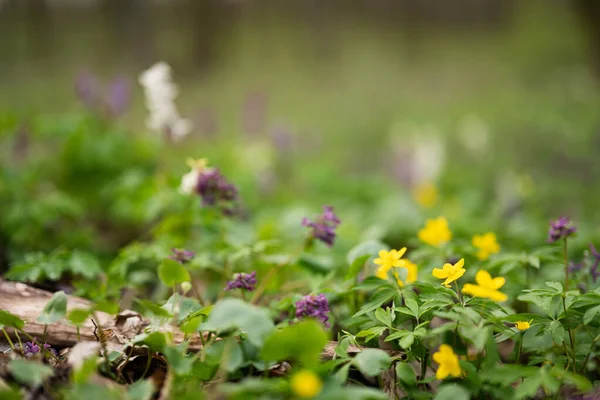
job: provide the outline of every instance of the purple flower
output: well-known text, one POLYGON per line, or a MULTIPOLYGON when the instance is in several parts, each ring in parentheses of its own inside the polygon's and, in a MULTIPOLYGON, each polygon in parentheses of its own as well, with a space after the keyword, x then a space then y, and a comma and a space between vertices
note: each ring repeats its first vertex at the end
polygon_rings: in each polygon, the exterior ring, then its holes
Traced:
POLYGON ((196 188, 197 193, 201 196, 203 206, 221 205, 225 214, 232 214, 235 208, 222 203, 234 203, 237 199, 237 188, 232 184, 230 184, 217 168, 213 168, 206 170, 200 174, 196 188))
POLYGON ((189 251, 184 249, 172 248, 172 253, 168 258, 175 261, 179 262, 181 264, 185 264, 191 261, 194 257, 196 253, 192 251, 189 251))
POLYGON ((306 317, 318 319, 326 328, 331 327, 328 321, 329 317, 328 314, 330 311, 328 300, 323 293, 318 295, 308 295, 304 297, 296 303, 296 317, 300 319, 306 317))
POLYGON ((572 235, 576 232, 576 228, 570 224, 572 223, 570 219, 566 217, 562 217, 552 222, 551 222, 549 231, 548 236, 548 242, 552 243, 572 235))
POLYGON ((90 71, 87 70, 80 73, 77 77, 75 83, 75 89, 77 96, 82 103, 89 109, 94 109, 97 105, 100 95, 100 87, 98 82, 96 78, 90 71))
POLYGON ((573 273, 581 271, 585 266, 585 262, 581 261, 583 262, 576 263, 572 261, 570 261, 568 265, 568 269, 569 273, 573 273))
POLYGON ((125 112, 129 106, 131 97, 131 87, 129 81, 123 77, 119 77, 112 81, 108 88, 106 99, 106 105, 108 114, 112 117, 115 118, 125 113, 125 112))
POLYGON ((312 228, 311 236, 320 240, 331 247, 333 245, 336 236, 335 229, 341 222, 334 212, 332 206, 324 206, 324 210, 323 214, 317 217, 315 221, 312 221, 307 218, 303 218, 302 225, 312 228))
POLYGON ((594 259, 594 263, 590 269, 590 274, 592 278, 595 284, 597 280, 600 275, 600 271, 598 271, 598 269, 600 262, 600 254, 597 250, 594 245, 590 243, 589 247, 592 255, 594 259))
POLYGON ((227 291, 235 289, 241 289, 247 291, 253 291, 257 282, 256 275, 256 270, 248 274, 246 273, 240 273, 234 274, 233 279, 227 283, 225 290, 227 291))
MULTIPOLYGON (((40 348, 38 344, 36 343, 38 338, 34 338, 34 340, 30 342, 26 342, 23 346, 24 354, 27 357, 31 357, 35 355, 36 354, 40 353, 40 348)), ((44 349, 51 352, 54 355, 58 354, 55 351, 49 344, 45 343, 43 345, 44 349)))

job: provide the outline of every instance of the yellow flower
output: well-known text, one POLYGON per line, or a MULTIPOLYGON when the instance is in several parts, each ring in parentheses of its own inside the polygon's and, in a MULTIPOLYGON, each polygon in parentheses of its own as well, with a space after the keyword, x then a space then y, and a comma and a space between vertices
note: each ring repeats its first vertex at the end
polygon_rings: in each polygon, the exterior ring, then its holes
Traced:
POLYGON ((448 223, 445 217, 441 216, 436 219, 430 219, 426 221, 425 227, 418 232, 418 238, 422 241, 433 246, 439 247, 447 242, 452 239, 452 234, 448 227, 448 223))
POLYGON ((439 351, 433 354, 433 360, 440 365, 439 366, 436 372, 436 379, 444 379, 449 376, 457 378, 462 375, 462 370, 460 366, 458 356, 454 353, 452 348, 446 344, 442 344, 439 349, 439 351))
POLYGON ((414 188, 413 192, 413 196, 416 201, 421 207, 426 208, 430 208, 436 205, 438 201, 438 193, 437 189, 433 184, 429 183, 423 183, 414 188))
POLYGON ((393 267, 398 267, 403 266, 403 260, 400 259, 406 251, 406 247, 399 250, 390 250, 392 251, 380 250, 379 253, 379 257, 374 260, 374 264, 380 265, 376 272, 376 276, 381 279, 387 279, 387 274, 389 270, 393 267))
POLYGON ((444 264, 443 269, 435 268, 433 269, 432 274, 434 277, 445 280, 442 284, 447 287, 451 287, 449 284, 455 281, 464 275, 466 271, 463 267, 464 265, 464 258, 453 265, 449 263, 444 264))
POLYGON ((471 295, 475 297, 486 298, 500 302, 507 300, 507 295, 498 291, 505 283, 505 279, 501 277, 492 278, 488 272, 484 270, 477 271, 476 278, 477 285, 471 284, 466 284, 463 286, 462 293, 471 295))
POLYGON ((533 320, 529 320, 531 321, 519 321, 515 322, 515 327, 520 331, 525 331, 529 329, 531 325, 530 325, 533 320))
POLYGON ((487 260, 491 254, 495 254, 500 251, 500 247, 496 240, 496 236, 493 232, 489 232, 482 235, 475 235, 472 240, 472 244, 478 249, 477 257, 481 260, 487 260))
POLYGON ((323 385, 321 379, 314 373, 310 371, 306 370, 302 370, 295 374, 291 379, 291 383, 290 383, 292 391, 298 396, 304 398, 310 398, 314 397, 320 393, 323 385))
POLYGON ((406 284, 414 283, 417 279, 418 270, 416 264, 408 260, 401 260, 402 265, 397 268, 406 268, 407 272, 405 280, 403 281, 396 270, 393 271, 393 274, 396 279, 399 286, 402 287, 406 284))
POLYGON ((190 157, 186 160, 187 164, 190 168, 199 172, 202 172, 207 169, 208 161, 206 158, 196 159, 194 159, 190 157))

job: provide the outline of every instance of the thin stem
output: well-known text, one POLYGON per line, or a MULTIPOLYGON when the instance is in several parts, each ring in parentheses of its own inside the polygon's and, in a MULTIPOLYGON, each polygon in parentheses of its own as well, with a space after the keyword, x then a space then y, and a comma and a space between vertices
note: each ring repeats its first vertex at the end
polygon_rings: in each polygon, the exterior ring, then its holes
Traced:
POLYGON ((568 330, 570 340, 571 344, 572 353, 573 367, 573 372, 576 373, 576 355, 574 338, 572 330, 570 326, 569 321, 567 316, 567 312, 565 298, 566 296, 563 294, 562 300, 566 323, 568 330))
POLYGON ((460 303, 464 308, 463 297, 461 295, 457 282, 458 281, 454 281, 455 286, 458 297, 460 303))
POLYGON ((521 363, 521 358, 523 343, 524 336, 524 332, 521 332, 520 337, 519 345, 517 349, 516 357, 515 361, 517 365, 521 363))
POLYGON ((7 340, 10 345, 11 349, 14 350, 14 345, 7 332, 3 327, 2 329, 1 329, 5 336, 7 340))
MULTIPOLYGON (((23 351, 23 345, 20 337, 17 330, 14 331, 16 338, 17 336, 17 338, 21 351, 23 351)), ((33 338, 32 341, 35 341, 33 338)))
POLYGON ((77 338, 78 342, 81 341, 80 331, 80 327, 78 324, 76 328, 77 332, 77 338))
POLYGON ((425 378, 426 374, 427 366, 429 355, 430 353, 428 348, 425 348, 425 351, 423 356, 421 360, 421 373, 420 380, 426 379, 425 378))
POLYGON ((142 376, 142 380, 146 376, 150 368, 152 359, 152 354, 150 348, 148 348, 147 362, 146 365, 145 369, 142 376))
POLYGON ((567 245, 567 237, 564 238, 563 247, 564 264, 565 268, 565 292, 567 292, 569 287, 569 275, 568 266, 567 245))
POLYGON ((586 366, 588 361, 589 361, 590 356, 592 353, 595 346, 596 340, 597 342, 600 338, 600 335, 592 341, 591 345, 590 350, 587 355, 583 362, 581 371, 582 375, 585 371, 586 366))

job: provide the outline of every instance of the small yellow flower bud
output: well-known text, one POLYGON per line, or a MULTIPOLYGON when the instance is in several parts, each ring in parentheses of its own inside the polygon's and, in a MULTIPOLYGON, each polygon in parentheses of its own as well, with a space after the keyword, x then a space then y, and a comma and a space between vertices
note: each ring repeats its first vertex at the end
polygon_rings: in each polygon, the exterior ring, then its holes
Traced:
POLYGON ((192 289, 192 284, 190 282, 186 281, 181 283, 181 288, 184 294, 188 292, 192 289))

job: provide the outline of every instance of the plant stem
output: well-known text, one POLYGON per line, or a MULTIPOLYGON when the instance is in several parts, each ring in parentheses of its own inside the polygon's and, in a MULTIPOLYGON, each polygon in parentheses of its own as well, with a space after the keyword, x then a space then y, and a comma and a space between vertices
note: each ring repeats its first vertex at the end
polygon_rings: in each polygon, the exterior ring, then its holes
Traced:
POLYGON ((146 366, 144 372, 143 371, 142 379, 145 378, 150 368, 152 359, 152 353, 149 347, 148 349, 147 361, 146 366))
POLYGON ((92 314, 93 318, 92 321, 97 328, 99 332, 98 336, 101 346, 104 358, 104 365, 106 370, 106 374, 109 376, 111 375, 110 366, 110 362, 108 357, 108 353, 106 345, 106 339, 104 335, 104 331, 100 321, 95 311, 92 314), (97 321, 95 323, 94 319, 97 321))
POLYGON ((515 361, 517 365, 519 365, 521 361, 522 347, 523 345, 524 333, 523 331, 520 335, 520 339, 518 348, 517 349, 516 357, 515 361))
MULTIPOLYGON (((572 353, 573 367, 573 372, 576 373, 576 358, 575 345, 573 333, 571 328, 569 322, 567 315, 566 303, 565 298, 566 296, 563 294, 562 300, 566 323, 568 331, 571 344, 572 353)), ((565 242, 566 244, 566 239, 565 242)))
POLYGON ((567 292, 569 287, 569 276, 568 265, 567 246, 567 239, 565 236, 564 240, 563 251, 564 260, 565 272, 565 292, 567 292))
POLYGON ((421 359, 421 373, 420 380, 424 380, 425 378, 426 373, 429 354, 430 353, 428 348, 425 348, 425 350, 424 354, 421 359))
MULTIPOLYGON (((17 330, 14 331, 16 338, 17 336, 17 340, 18 340, 21 351, 23 351, 23 345, 20 337, 17 330)), ((34 340, 32 339, 32 341, 36 341, 34 340)))
POLYGON ((460 304, 464 307, 463 299, 459 290, 457 282, 458 281, 454 281, 456 290, 460 304))
POLYGON ((7 340, 10 345, 11 349, 14 350, 14 345, 7 332, 3 327, 2 329, 1 329, 5 336, 7 340))

